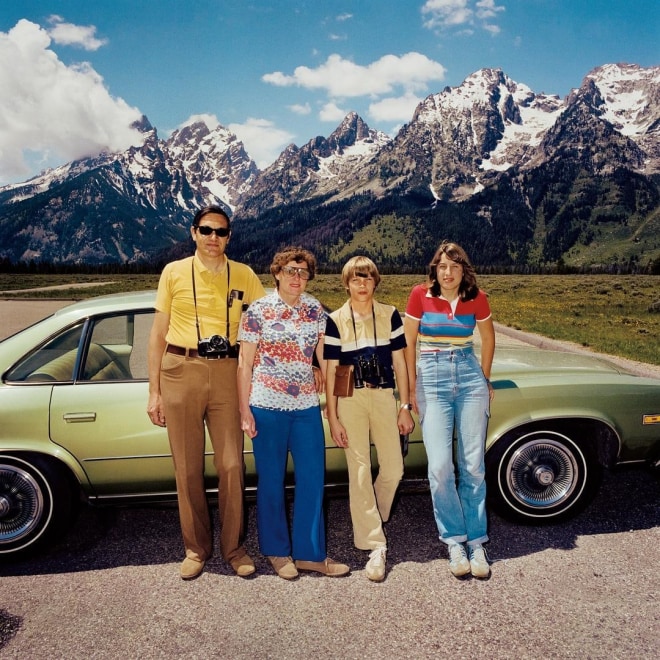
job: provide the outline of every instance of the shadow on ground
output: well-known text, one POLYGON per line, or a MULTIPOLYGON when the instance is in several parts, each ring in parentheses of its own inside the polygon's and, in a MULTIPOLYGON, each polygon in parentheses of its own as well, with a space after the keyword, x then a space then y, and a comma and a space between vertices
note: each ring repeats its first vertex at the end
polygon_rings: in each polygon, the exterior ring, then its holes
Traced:
MULTIPOLYGON (((179 563, 183 554, 176 507, 169 505, 113 508, 83 508, 72 529, 58 542, 32 557, 0 563, 0 575, 10 576, 62 573, 106 569, 121 566, 179 563)), ((660 526, 658 500, 660 481, 657 476, 645 469, 621 469, 606 473, 599 494, 585 512, 562 524, 535 526, 515 525, 491 513, 490 519, 488 553, 493 562, 540 552, 549 548, 571 550, 580 536, 623 532, 660 526)), ((398 499, 391 520, 386 526, 388 541, 388 565, 406 562, 425 563, 445 556, 438 539, 428 493, 402 494, 398 499)), ((355 570, 363 568, 367 554, 353 547, 347 497, 332 497, 327 502, 328 555, 348 563, 355 570)), ((256 527, 255 504, 250 502, 247 506, 247 550, 255 559, 259 572, 273 572, 258 550, 256 527)), ((206 570, 213 573, 231 575, 232 571, 219 556, 208 562, 206 570)), ((214 505, 211 513, 217 519, 217 509, 214 505)))

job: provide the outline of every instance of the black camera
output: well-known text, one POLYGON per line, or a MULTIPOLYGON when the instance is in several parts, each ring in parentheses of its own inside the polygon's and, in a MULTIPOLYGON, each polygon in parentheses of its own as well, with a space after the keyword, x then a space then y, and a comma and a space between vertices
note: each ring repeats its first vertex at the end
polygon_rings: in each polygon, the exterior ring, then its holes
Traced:
POLYGON ((198 353, 200 357, 210 358, 227 356, 230 351, 230 345, 229 341, 226 337, 218 335, 213 335, 207 338, 199 339, 198 344, 198 353))
POLYGON ((379 387, 386 385, 387 381, 385 370, 381 364, 377 354, 373 354, 368 357, 364 356, 359 356, 357 362, 354 366, 354 387, 359 389, 364 387, 366 381, 379 387))

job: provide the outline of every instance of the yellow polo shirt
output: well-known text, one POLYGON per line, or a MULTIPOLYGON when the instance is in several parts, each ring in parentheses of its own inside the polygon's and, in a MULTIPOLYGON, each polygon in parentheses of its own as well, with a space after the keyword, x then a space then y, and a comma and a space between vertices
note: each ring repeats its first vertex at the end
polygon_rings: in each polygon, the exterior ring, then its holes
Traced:
POLYGON ((249 266, 232 260, 227 260, 229 267, 229 283, 227 268, 216 274, 207 269, 198 258, 189 257, 167 264, 160 277, 155 305, 157 310, 169 315, 170 321, 166 341, 171 344, 187 348, 196 348, 198 343, 195 308, 199 322, 199 336, 203 339, 215 334, 227 337, 232 345, 236 344, 243 307, 264 296, 265 292, 259 279, 249 266), (227 302, 229 295, 232 302, 229 308, 229 326, 227 322, 227 302), (194 272, 196 295, 196 308, 193 294, 193 267, 194 272))

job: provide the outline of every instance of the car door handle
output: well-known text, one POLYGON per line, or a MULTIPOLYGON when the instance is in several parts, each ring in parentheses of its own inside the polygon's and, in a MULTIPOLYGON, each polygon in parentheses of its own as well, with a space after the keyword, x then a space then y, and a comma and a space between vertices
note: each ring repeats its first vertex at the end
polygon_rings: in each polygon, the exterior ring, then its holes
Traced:
POLYGON ((96 420, 96 412, 81 412, 79 413, 67 413, 63 415, 64 421, 68 423, 93 422, 96 420))

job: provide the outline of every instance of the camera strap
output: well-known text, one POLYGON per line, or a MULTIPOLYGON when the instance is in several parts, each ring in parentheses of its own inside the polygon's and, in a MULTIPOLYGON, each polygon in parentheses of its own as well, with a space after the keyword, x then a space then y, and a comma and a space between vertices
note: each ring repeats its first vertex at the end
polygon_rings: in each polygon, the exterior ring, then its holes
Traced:
MULTIPOLYGON (((226 337, 229 342, 230 330, 229 310, 230 302, 230 264, 228 258, 226 263, 227 271, 227 289, 226 312, 226 337)), ((194 269, 194 256, 191 262, 192 280, 193 295, 195 312, 196 329, 197 333, 198 341, 201 341, 200 326, 197 309, 195 276, 194 269)))

